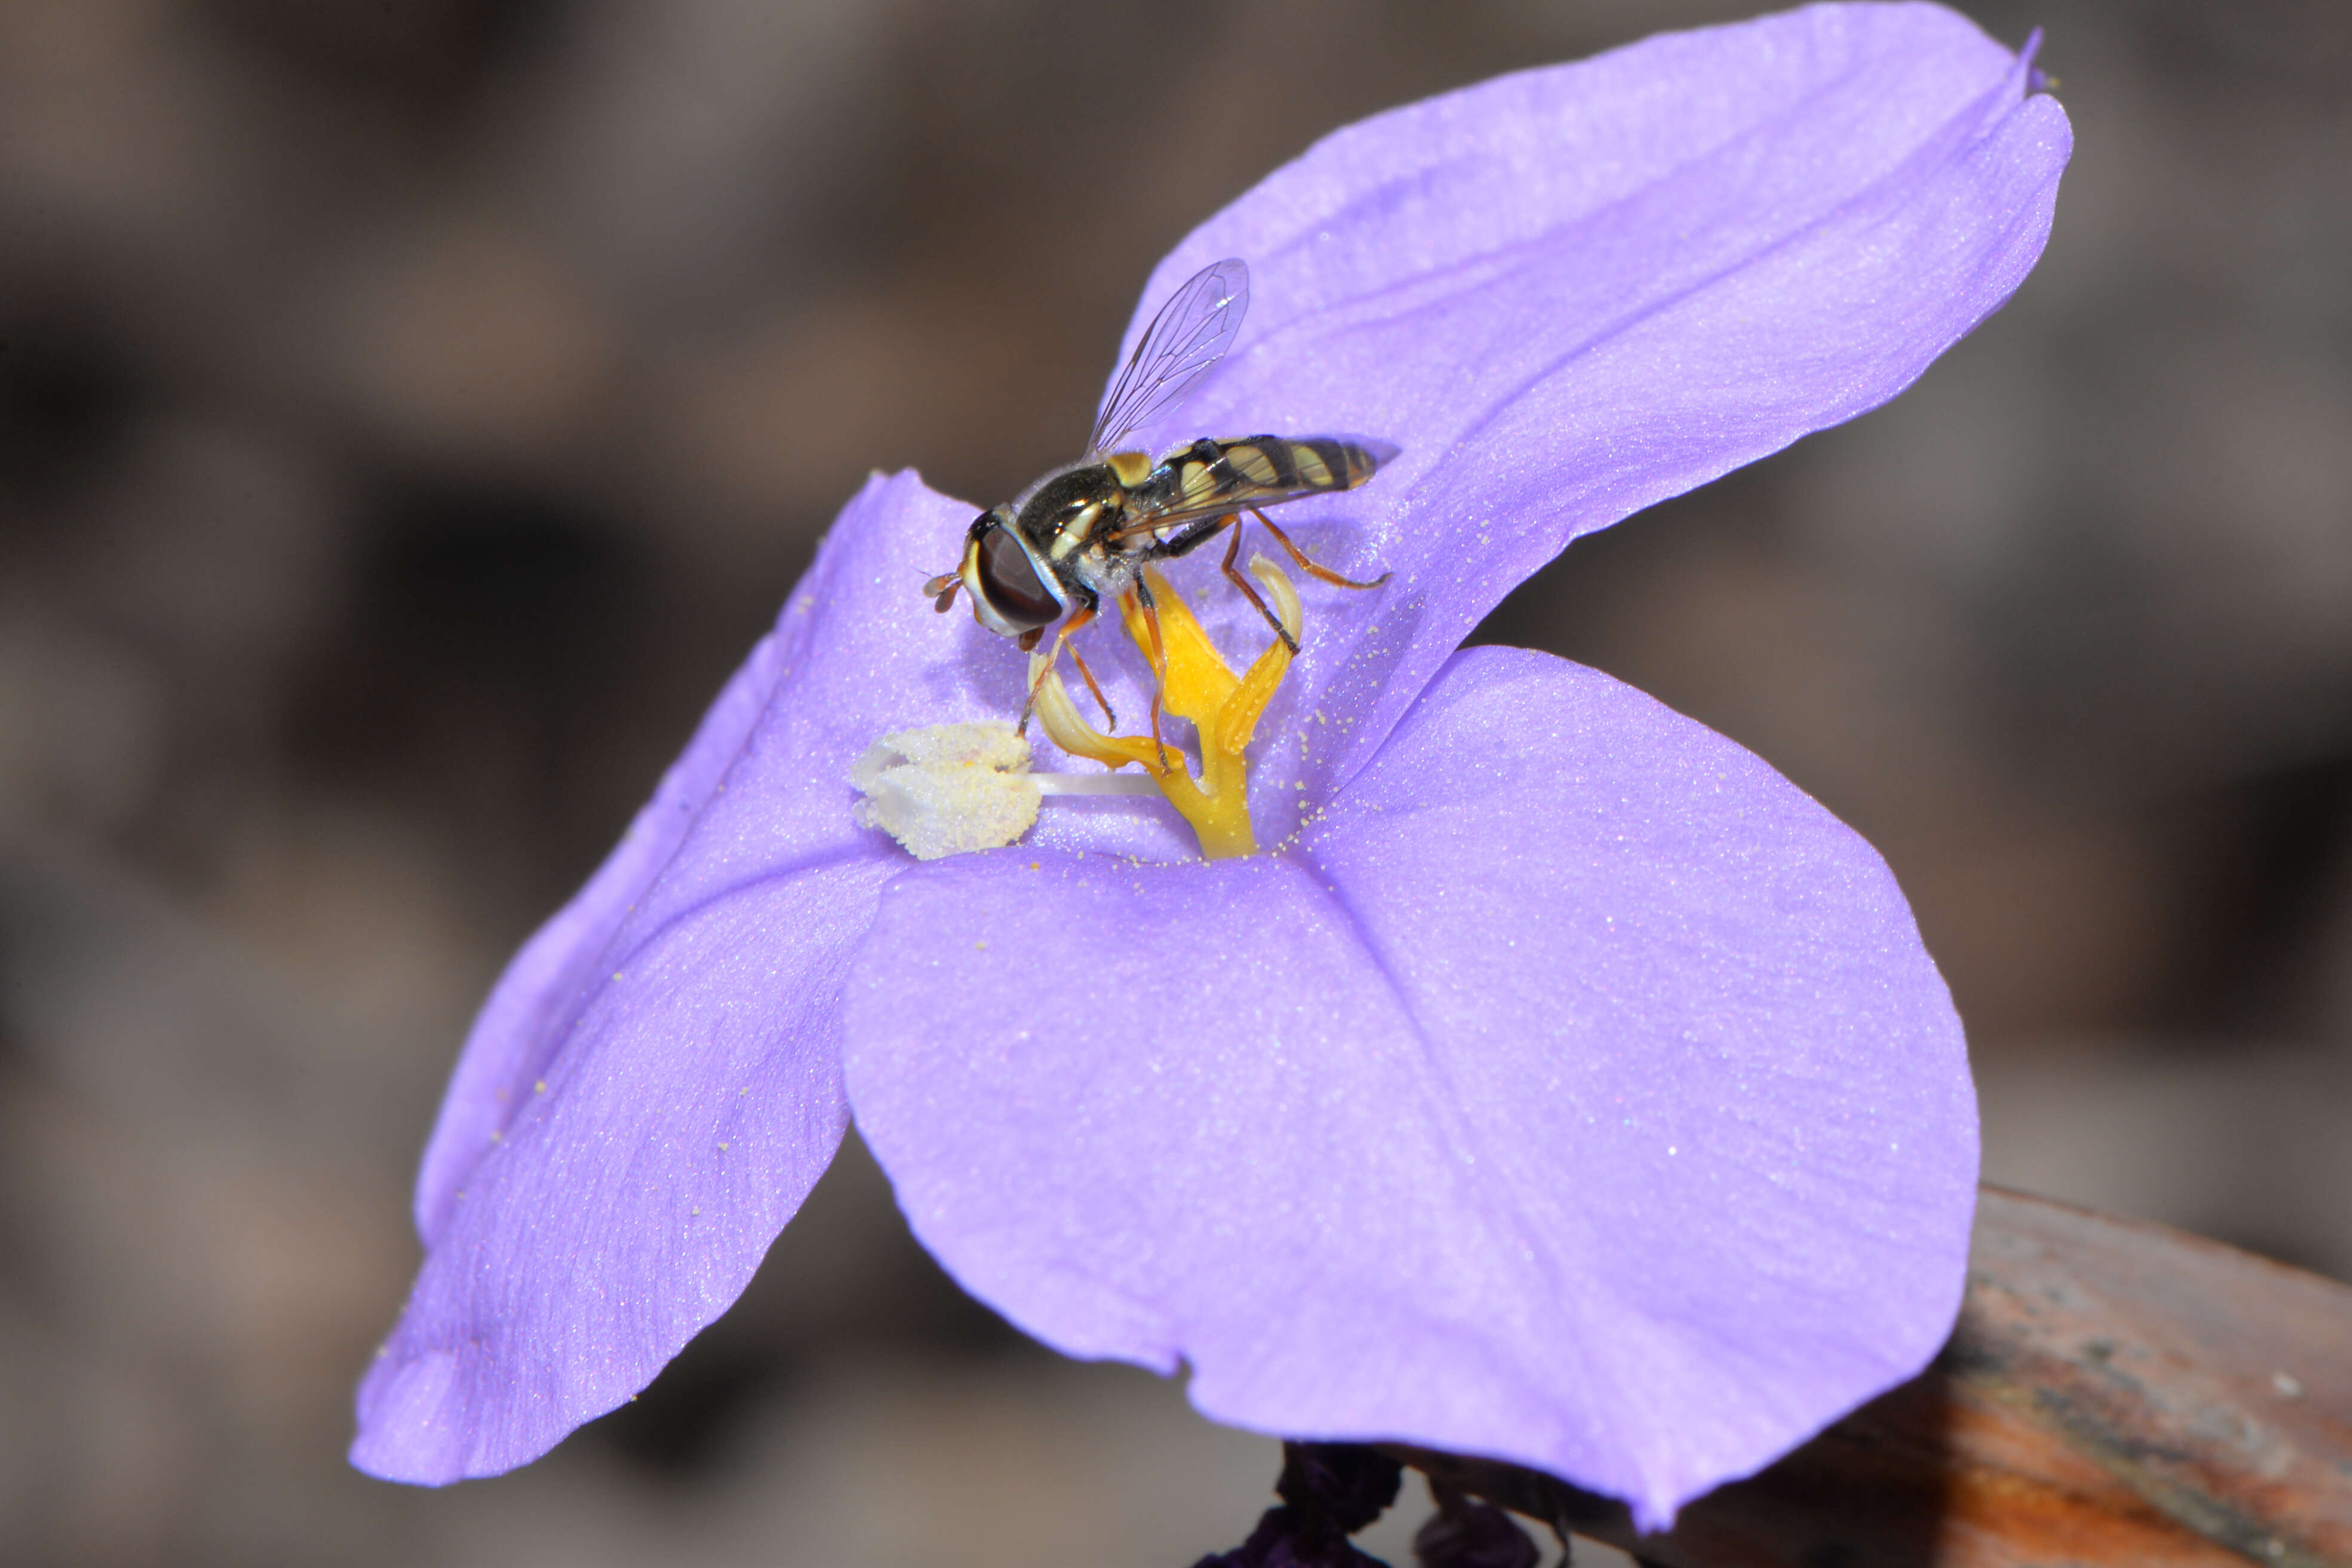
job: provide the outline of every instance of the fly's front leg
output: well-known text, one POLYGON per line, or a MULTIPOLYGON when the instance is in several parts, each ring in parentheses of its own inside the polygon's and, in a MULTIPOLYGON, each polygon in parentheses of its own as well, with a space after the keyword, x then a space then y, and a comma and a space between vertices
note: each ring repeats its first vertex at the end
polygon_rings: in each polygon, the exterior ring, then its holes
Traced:
MULTIPOLYGON (((1016 734, 1024 734, 1038 695, 1045 680, 1049 677, 1064 646, 1075 631, 1089 624, 1096 618, 1097 611, 1093 605, 1082 605, 1069 616, 1057 631, 1044 663, 1032 681, 1022 709, 1016 729, 1016 734)), ((1091 689, 1095 684, 1089 675, 1087 681, 1091 689)), ((1100 700, 1098 689, 1096 697, 1100 700)))
POLYGON ((1139 610, 1148 627, 1151 661, 1156 678, 1150 703, 1150 716, 1153 742, 1163 771, 1171 768, 1161 736, 1160 721, 1163 692, 1167 673, 1167 660, 1156 604, 1146 583, 1139 576, 1126 592, 1125 598, 1139 610))
MULTIPOLYGON (((1250 508, 1250 514, 1265 526, 1297 565, 1318 580, 1337 586, 1357 590, 1368 590, 1379 587, 1390 580, 1392 574, 1385 572, 1370 582, 1361 582, 1347 578, 1314 562, 1281 530, 1258 509, 1250 508)), ((1227 572, 1232 576, 1231 561, 1233 552, 1229 549, 1227 572)))
MULTIPOLYGON (((1299 645, 1294 636, 1267 605, 1245 575, 1236 568, 1237 552, 1242 540, 1239 513, 1234 513, 1222 520, 1221 525, 1232 526, 1232 537, 1222 562, 1222 572, 1255 608, 1294 656, 1299 652, 1299 645)), ((1263 514, 1253 510, 1253 513, 1264 523, 1263 514)))
POLYGON ((1115 732, 1118 722, 1115 712, 1107 700, 1076 646, 1073 644, 1068 650, 1087 687, 1104 713, 1108 726, 1115 732))

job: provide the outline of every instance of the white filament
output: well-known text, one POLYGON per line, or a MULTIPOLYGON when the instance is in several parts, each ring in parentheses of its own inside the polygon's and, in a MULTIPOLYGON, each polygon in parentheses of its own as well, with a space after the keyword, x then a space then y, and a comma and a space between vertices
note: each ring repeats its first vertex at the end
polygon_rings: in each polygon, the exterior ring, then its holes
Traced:
POLYGON ((1034 785, 1043 795, 1083 796, 1159 795, 1161 792, 1159 784, 1145 773, 1125 772, 1095 773, 1048 773, 1032 775, 1034 785))

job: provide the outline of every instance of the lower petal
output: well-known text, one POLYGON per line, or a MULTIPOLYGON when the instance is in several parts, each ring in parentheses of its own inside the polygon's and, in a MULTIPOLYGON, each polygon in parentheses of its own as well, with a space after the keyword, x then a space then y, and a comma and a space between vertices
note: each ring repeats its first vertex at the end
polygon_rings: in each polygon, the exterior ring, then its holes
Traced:
POLYGON ((604 984, 547 1079, 535 1083, 454 1194, 401 1321, 362 1384, 352 1463, 384 1479, 435 1484, 500 1472, 537 1458, 578 1426, 635 1395, 692 1336, 734 1302, 773 1238, 831 1161, 845 1125, 837 1050, 840 981, 888 863, 862 860, 755 883, 667 928, 604 984))
MULTIPOLYGON (((941 618, 908 585, 961 531, 971 510, 905 473, 874 477, 845 508, 770 633, 734 675, 619 843, 583 889, 523 946, 486 1002, 464 1047, 421 1165, 414 1204, 419 1236, 435 1247, 452 1200, 526 1096, 571 1047, 575 1022, 620 960, 666 924, 746 883, 811 864, 867 856, 897 861, 899 854, 882 834, 855 825, 848 775, 858 756, 886 731, 943 719, 993 716, 1008 705, 975 699, 963 668, 979 629, 941 618)), ((1007 682, 1017 692, 1018 658, 999 658, 1007 682)))
POLYGON ((1295 857, 1166 868, 1063 856, 940 862, 892 885, 845 1002, 851 1102, 920 1237, 964 1284, 1030 1331, 1071 1353, 1194 1367, 1193 1402, 1217 1419, 1294 1436, 1402 1439, 1524 1461, 1632 1500, 1646 1521, 1771 1458, 1926 1361, 1956 1310, 1976 1170, 1973 1108, 1958 1025, 1893 883, 1869 847, 1748 753, 1607 679, 1543 657, 1491 650, 1461 657, 1295 857))
POLYGON ((1443 1058, 1453 1106, 1483 1137, 1486 1179, 1540 1235, 1575 1235, 1586 1291, 1575 1336, 1589 1357, 1580 1398, 1596 1409, 1619 1452, 1573 1455, 1618 1472, 1609 1488, 1659 1518, 1679 1500, 1759 1467, 1835 1416, 1922 1368, 1948 1335, 1962 1290, 1978 1167, 1977 1116, 1961 1026, 1893 876, 1865 842, 1749 752, 1601 673, 1523 649, 1481 648, 1460 653, 1304 845, 1443 1058))
POLYGON ((877 888, 906 858, 884 836, 854 824, 849 771, 871 741, 910 720, 987 713, 991 704, 969 689, 969 637, 914 592, 926 563, 959 534, 971 511, 905 475, 874 478, 847 506, 769 636, 733 679, 603 869, 519 954, 484 1007, 459 1061, 419 1175, 415 1209, 427 1256, 404 1316, 362 1384, 353 1462, 386 1478, 436 1482, 499 1471, 535 1458, 580 1423, 629 1397, 740 1291, 770 1243, 833 1155, 845 1121, 837 1055, 840 974, 871 916, 877 888))

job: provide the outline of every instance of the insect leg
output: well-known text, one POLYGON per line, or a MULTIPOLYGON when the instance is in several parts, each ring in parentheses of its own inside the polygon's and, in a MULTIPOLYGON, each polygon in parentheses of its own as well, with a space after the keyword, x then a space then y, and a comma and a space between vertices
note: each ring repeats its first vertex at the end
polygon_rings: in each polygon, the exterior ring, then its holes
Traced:
POLYGON ((1314 562, 1281 530, 1255 507, 1249 512, 1263 524, 1300 568, 1319 581, 1338 586, 1360 590, 1375 589, 1389 581, 1392 574, 1386 571, 1371 582, 1361 582, 1346 578, 1314 562))
POLYGON ((1115 731, 1118 722, 1115 712, 1111 708, 1076 646, 1073 644, 1068 650, 1087 687, 1105 714, 1108 725, 1115 731))
MULTIPOLYGON (((1174 538, 1152 542, 1145 550, 1144 558, 1150 560, 1174 559, 1186 554, 1225 527, 1232 519, 1231 513, 1182 523, 1174 538)), ((1114 542, 1153 531, 1154 525, 1145 525, 1110 535, 1114 542)))
MULTIPOLYGON (((1267 605, 1253 585, 1235 565, 1238 550, 1242 538, 1239 513, 1227 515, 1223 521, 1232 525, 1232 536, 1222 563, 1222 572, 1257 610, 1293 655, 1298 654, 1299 645, 1292 634, 1267 605)), ((1263 514, 1253 511, 1263 523, 1263 514)))
POLYGON ((1144 581, 1139 576, 1127 591, 1145 621, 1150 634, 1150 654, 1156 678, 1150 706, 1152 739, 1163 770, 1171 768, 1161 734, 1160 721, 1163 691, 1167 674, 1166 654, 1155 601, 1144 581))
POLYGON ((1024 734, 1039 692, 1050 674, 1063 647, 1073 632, 1092 622, 1097 611, 1091 605, 1082 605, 1073 612, 1057 631, 1046 658, 1031 684, 1023 705, 1016 729, 1016 734, 1024 734))

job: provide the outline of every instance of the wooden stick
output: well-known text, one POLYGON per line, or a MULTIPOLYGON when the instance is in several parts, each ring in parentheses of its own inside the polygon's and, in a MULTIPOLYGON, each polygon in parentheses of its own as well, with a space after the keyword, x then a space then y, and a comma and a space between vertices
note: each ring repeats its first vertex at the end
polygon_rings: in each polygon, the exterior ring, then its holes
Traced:
POLYGON ((2061 1563, 2084 1568, 2242 1568, 2249 1562, 2296 1568, 2352 1564, 2352 1288, 2184 1233, 1988 1187, 1981 1192, 1966 1300, 1952 1339, 1927 1373, 1853 1414, 1758 1476, 1727 1485, 1685 1509, 1672 1532, 1639 1537, 1623 1506, 1527 1468, 1397 1447, 1389 1451, 1446 1484, 1669 1568, 2025 1568, 2061 1563))

